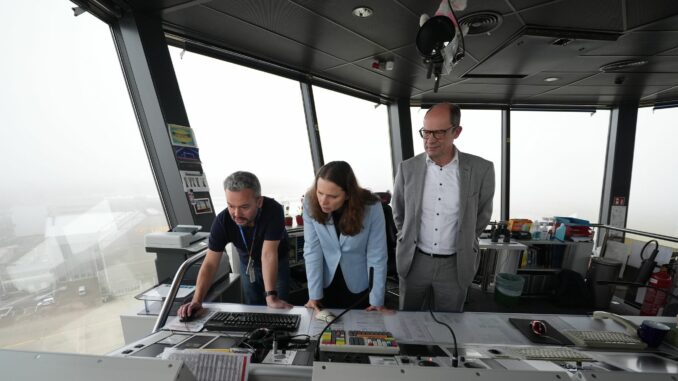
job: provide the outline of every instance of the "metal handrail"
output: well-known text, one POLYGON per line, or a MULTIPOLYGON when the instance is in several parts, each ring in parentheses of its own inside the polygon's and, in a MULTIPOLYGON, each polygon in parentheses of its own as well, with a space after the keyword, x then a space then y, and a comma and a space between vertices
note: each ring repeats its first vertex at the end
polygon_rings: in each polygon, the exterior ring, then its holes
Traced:
POLYGON ((172 282, 170 289, 167 296, 164 301, 155 324, 151 333, 156 333, 163 327, 167 320, 170 311, 175 299, 184 276, 189 267, 199 260, 205 257, 207 253, 207 249, 192 256, 183 262, 177 271, 172 282))
POLYGON ((674 237, 668 236, 636 230, 601 224, 591 224, 592 227, 604 228, 606 229, 624 232, 643 236, 673 242, 678 243, 678 238, 674 237))

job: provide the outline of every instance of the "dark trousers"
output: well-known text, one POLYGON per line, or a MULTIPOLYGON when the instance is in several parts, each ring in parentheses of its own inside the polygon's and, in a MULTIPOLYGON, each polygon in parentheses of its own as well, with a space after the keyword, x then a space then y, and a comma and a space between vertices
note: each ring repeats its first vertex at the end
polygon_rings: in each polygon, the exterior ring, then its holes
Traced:
POLYGON ((324 296, 322 300, 323 306, 327 308, 347 308, 351 306, 361 298, 364 298, 363 302, 354 307, 363 309, 369 307, 369 301, 366 295, 369 293, 369 288, 359 293, 353 293, 347 288, 340 265, 339 265, 329 286, 323 290, 324 296))
MULTIPOLYGON (((245 304, 252 305, 266 305, 266 301, 262 270, 260 261, 255 261, 254 267, 255 271, 255 282, 250 282, 247 272, 247 257, 243 258, 241 255, 240 260, 240 275, 241 283, 245 304)), ((283 300, 287 301, 289 294, 289 279, 290 275, 289 266, 289 258, 285 256, 279 256, 276 289, 278 293, 278 297, 283 300)))

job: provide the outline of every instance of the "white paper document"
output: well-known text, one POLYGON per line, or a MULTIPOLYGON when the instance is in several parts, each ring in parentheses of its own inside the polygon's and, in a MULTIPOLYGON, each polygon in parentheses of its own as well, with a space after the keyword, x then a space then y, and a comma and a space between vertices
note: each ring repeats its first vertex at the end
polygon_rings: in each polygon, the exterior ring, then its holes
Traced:
POLYGON ((248 378, 248 368, 250 361, 251 353, 232 353, 221 351, 187 350, 181 350, 170 348, 163 353, 162 358, 172 360, 179 360, 183 362, 193 374, 197 381, 246 381, 248 378))

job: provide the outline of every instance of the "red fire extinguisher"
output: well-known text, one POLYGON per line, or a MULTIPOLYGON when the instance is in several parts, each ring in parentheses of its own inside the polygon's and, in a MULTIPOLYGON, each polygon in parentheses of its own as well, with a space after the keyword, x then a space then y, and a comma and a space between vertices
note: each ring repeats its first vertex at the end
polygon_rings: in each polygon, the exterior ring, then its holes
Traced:
POLYGON ((666 269, 662 268, 660 271, 653 273, 649 280, 649 285, 667 291, 663 292, 654 288, 647 288, 643 303, 640 311, 640 315, 645 316, 656 316, 660 308, 663 307, 667 300, 667 296, 672 284, 672 278, 666 269))

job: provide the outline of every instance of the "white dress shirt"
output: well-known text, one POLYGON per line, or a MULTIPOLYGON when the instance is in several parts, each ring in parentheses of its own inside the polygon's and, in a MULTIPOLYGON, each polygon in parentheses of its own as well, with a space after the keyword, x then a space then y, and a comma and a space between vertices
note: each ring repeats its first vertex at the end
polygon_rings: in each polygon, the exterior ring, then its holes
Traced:
POLYGON ((457 234, 459 221, 460 201, 459 166, 458 151, 455 146, 455 155, 451 162, 442 167, 427 157, 427 163, 423 193, 421 222, 417 246, 424 253, 442 255, 456 253, 457 234))

